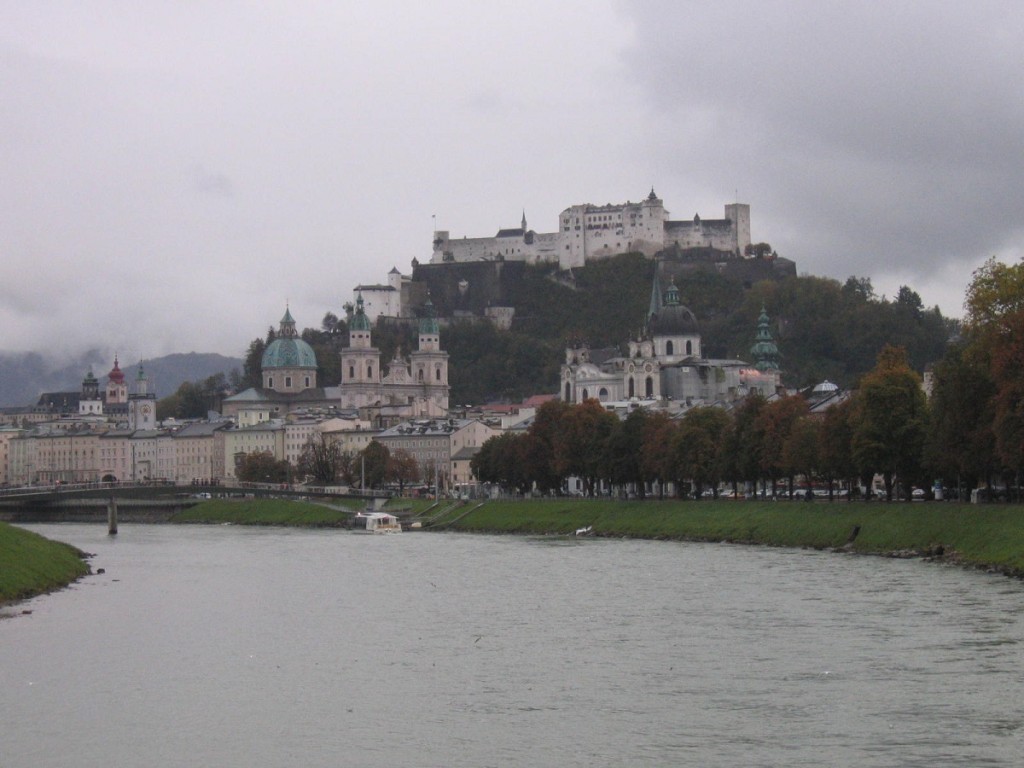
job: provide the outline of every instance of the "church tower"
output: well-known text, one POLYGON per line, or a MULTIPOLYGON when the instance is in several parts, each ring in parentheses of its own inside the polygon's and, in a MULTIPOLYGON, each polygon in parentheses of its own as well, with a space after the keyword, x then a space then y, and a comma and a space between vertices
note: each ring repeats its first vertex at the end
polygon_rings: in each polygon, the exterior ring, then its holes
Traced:
POLYGON ((129 430, 151 430, 156 428, 156 394, 149 391, 149 383, 141 363, 138 369, 135 387, 136 391, 128 396, 128 412, 129 430))
POLYGON ((763 304, 758 321, 758 328, 754 344, 751 348, 750 353, 755 363, 755 368, 762 373, 779 372, 779 351, 770 330, 769 318, 763 304))
POLYGON ((88 372, 82 383, 81 395, 79 401, 79 415, 98 415, 103 413, 103 403, 100 394, 99 382, 94 375, 91 366, 88 372))
POLYGON ((341 407, 359 407, 373 404, 381 399, 380 351, 372 346, 371 325, 365 313, 361 292, 357 298, 355 310, 349 321, 349 346, 341 350, 341 407))
POLYGON ((128 402, 128 389, 124 373, 119 367, 117 356, 115 356, 114 366, 108 374, 108 381, 106 389, 106 396, 105 401, 108 406, 114 404, 123 404, 128 402))
POLYGON ((433 304, 428 297, 420 323, 418 349, 411 353, 411 371, 416 384, 423 387, 424 397, 433 400, 442 410, 447 411, 449 403, 448 362, 448 353, 441 350, 440 343, 439 326, 433 304))

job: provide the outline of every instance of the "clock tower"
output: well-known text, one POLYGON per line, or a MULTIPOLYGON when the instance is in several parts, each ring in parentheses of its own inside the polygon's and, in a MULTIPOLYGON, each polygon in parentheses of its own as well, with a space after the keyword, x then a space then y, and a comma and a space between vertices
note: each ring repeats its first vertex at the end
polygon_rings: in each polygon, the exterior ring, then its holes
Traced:
POLYGON ((129 430, 151 430, 156 428, 156 394, 149 392, 148 380, 140 363, 136 380, 135 393, 128 395, 128 410, 129 430))

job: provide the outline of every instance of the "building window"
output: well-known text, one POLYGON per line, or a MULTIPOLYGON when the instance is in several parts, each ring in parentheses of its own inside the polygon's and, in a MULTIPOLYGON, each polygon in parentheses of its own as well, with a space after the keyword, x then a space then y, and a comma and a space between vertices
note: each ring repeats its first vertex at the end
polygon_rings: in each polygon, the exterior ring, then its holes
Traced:
POLYGON ((368 380, 373 378, 373 366, 368 364, 367 369, 367 376, 368 380))
POLYGON ((652 377, 647 376, 645 383, 645 391, 647 397, 652 397, 654 392, 653 385, 653 381, 652 377))
POLYGON ((355 377, 355 371, 354 366, 349 365, 349 379, 354 379, 355 377))
POLYGON ((310 388, 311 384, 310 377, 306 376, 304 379, 304 384, 305 388, 310 388))
POLYGON ((666 342, 666 346, 665 351, 666 355, 672 355, 674 350, 673 342, 670 340, 666 342))
POLYGON ((273 381, 273 377, 268 377, 267 382, 267 388, 269 389, 273 389, 274 387, 273 381))
POLYGON ((288 376, 286 376, 285 381, 285 388, 291 388, 292 386, 292 377, 288 376))
POLYGON ((686 345, 686 354, 688 355, 692 355, 692 342, 687 340, 686 345))

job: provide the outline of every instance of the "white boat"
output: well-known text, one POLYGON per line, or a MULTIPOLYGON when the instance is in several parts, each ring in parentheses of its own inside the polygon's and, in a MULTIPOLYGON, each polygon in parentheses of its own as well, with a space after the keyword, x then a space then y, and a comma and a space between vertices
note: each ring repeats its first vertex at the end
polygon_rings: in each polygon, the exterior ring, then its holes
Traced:
POLYGON ((401 524, 396 516, 382 512, 363 512, 357 514, 355 520, 355 529, 360 532, 375 534, 396 533, 402 532, 401 524))

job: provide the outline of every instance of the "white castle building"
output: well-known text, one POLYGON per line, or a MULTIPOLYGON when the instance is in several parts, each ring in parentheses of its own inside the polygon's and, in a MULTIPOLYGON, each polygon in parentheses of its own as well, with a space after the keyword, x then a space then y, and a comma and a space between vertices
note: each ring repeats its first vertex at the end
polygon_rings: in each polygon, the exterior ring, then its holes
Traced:
POLYGON ((692 220, 671 221, 663 203, 653 190, 643 202, 599 206, 588 204, 570 206, 560 213, 558 231, 551 233, 537 233, 528 228, 524 212, 520 228, 502 229, 493 237, 452 239, 446 230, 435 230, 431 263, 512 260, 534 263, 557 263, 562 270, 583 266, 587 260, 603 258, 627 252, 639 252, 651 257, 672 244, 682 248, 709 248, 741 256, 751 241, 749 204, 726 204, 724 219, 702 219, 696 214, 692 220))

